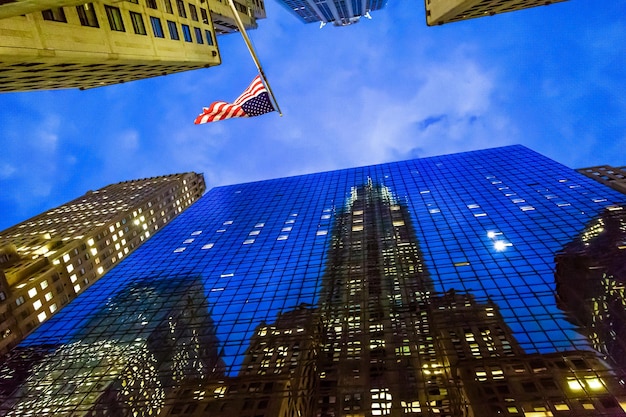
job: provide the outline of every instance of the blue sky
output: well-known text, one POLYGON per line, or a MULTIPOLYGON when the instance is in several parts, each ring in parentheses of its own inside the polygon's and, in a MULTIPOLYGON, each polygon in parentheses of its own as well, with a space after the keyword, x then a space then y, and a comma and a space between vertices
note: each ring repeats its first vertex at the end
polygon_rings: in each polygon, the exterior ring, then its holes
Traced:
POLYGON ((342 28, 301 23, 273 0, 266 1, 268 19, 259 21, 259 29, 249 32, 285 116, 273 113, 255 118, 231 120, 197 126, 192 122, 203 107, 216 100, 233 101, 257 73, 239 34, 219 38, 222 66, 86 91, 71 90, 1 94, 0 104, 0 230, 105 185, 124 180, 188 171, 204 172, 208 187, 520 143, 573 168, 602 164, 626 165, 626 2, 595 2, 578 0, 436 27, 426 27, 422 1, 389 0, 385 9, 372 13, 372 19, 342 28))

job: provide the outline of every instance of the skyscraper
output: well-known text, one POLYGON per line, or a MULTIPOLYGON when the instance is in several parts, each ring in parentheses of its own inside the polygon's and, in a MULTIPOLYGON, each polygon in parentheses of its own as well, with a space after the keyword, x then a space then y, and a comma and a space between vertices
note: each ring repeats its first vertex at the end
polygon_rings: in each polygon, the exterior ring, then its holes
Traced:
POLYGON ((279 2, 305 23, 319 22, 322 26, 328 23, 331 23, 336 26, 345 26, 359 22, 362 17, 370 18, 370 12, 381 9, 385 6, 387 0, 366 0, 356 1, 334 0, 323 0, 319 1, 309 0, 279 0, 279 2))
POLYGON ((461 0, 425 0, 426 18, 428 26, 439 25, 447 23, 504 13, 539 6, 549 5, 553 3, 561 2, 567 0, 461 0))
POLYGON ((2 315, 0 349, 2 355, 16 345, 30 332, 103 276, 108 271, 201 196, 205 189, 203 175, 194 173, 186 173, 124 182, 110 185, 85 195, 0 232, 0 311, 2 315))
MULTIPOLYGON (((229 4, 216 0, 149 0, 105 1, 52 0, 40 1, 19 0, 15 1, 0 1, 0 30, 4 34, 0 40, 0 92, 71 88, 91 88, 218 65, 221 61, 214 34, 232 33, 237 28, 229 4)), ((264 0, 236 0, 235 5, 245 27, 256 28, 256 19, 265 18, 264 0)))
POLYGON ((626 194, 626 166, 618 167, 614 167, 606 165, 577 169, 578 172, 586 176, 604 184, 616 190, 626 194))
POLYGON ((571 252, 570 245, 606 210, 616 210, 626 197, 522 146, 500 148, 221 187, 213 189, 13 350, 0 369, 0 415, 26 415, 295 416, 607 416, 626 415, 626 388, 621 384, 624 368, 596 344, 591 332, 580 331, 586 318, 566 310, 559 298, 558 254, 571 252))

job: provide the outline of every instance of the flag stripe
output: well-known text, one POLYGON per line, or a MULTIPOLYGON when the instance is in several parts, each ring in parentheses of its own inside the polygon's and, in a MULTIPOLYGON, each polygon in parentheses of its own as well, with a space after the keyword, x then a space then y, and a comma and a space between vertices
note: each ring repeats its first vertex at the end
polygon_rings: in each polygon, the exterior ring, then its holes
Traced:
POLYGON ((203 112, 195 119, 194 123, 199 124, 228 119, 228 118, 257 116, 275 110, 269 99, 268 95, 259 75, 257 75, 252 82, 236 100, 232 104, 220 101, 212 103, 209 107, 203 108, 203 112), (251 113, 250 116, 243 107, 244 104, 251 113))

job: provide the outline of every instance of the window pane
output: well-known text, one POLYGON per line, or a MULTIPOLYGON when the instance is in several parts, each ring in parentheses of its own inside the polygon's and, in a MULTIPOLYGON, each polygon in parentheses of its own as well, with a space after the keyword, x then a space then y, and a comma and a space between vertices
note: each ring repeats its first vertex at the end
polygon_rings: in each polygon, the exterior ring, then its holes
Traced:
POLYGON ((156 0, 146 0, 147 7, 154 9, 157 9, 157 5, 156 0))
POLYGON ((52 8, 54 9, 50 9, 42 11, 43 19, 45 20, 61 22, 67 22, 63 8, 52 8))
POLYGON ((177 0, 177 4, 178 12, 181 17, 186 18, 187 16, 185 6, 183 1, 181 0, 177 0))
POLYGON ((94 6, 93 3, 88 3, 80 6, 76 6, 77 11, 81 25, 85 26, 94 27, 99 27, 94 6))
POLYGON ((195 36, 196 34, 196 39, 197 43, 202 44, 204 43, 202 35, 202 32, 200 28, 195 28, 194 26, 195 36))
POLYGON ((196 21, 200 20, 198 18, 197 10, 194 4, 189 4, 190 15, 192 20, 196 21))
POLYGON ((144 24, 142 15, 139 13, 134 12, 130 12, 131 19, 133 26, 134 31, 136 34, 147 35, 146 29, 144 24))
POLYGON ((205 30, 206 40, 207 38, 207 44, 209 45, 213 45, 213 39, 211 31, 205 30))
POLYGON ((192 42, 192 38, 190 28, 188 25, 184 25, 183 23, 182 28, 185 42, 192 42))
POLYGON ((162 25, 160 19, 156 17, 150 16, 151 23, 155 37, 164 38, 164 35, 162 25))
POLYGON ((110 26, 111 30, 118 31, 125 31, 121 13, 120 9, 116 7, 105 5, 105 9, 110 26))
POLYGON ((171 5, 171 0, 164 0, 166 11, 169 13, 173 13, 172 4, 171 5))
POLYGON ((170 35, 170 38, 174 40, 178 40, 180 39, 179 36, 177 29, 176 23, 168 20, 167 23, 170 35))

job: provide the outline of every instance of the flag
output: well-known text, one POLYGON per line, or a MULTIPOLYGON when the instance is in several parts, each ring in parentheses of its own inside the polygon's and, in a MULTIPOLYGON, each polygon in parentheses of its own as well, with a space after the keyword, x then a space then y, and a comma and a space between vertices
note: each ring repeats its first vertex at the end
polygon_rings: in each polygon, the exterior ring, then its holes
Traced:
POLYGON ((194 123, 199 124, 211 122, 237 117, 252 117, 274 111, 275 109, 271 102, 267 91, 261 80, 261 76, 257 75, 249 86, 233 103, 219 102, 214 102, 208 107, 203 108, 203 112, 195 119, 194 123))

